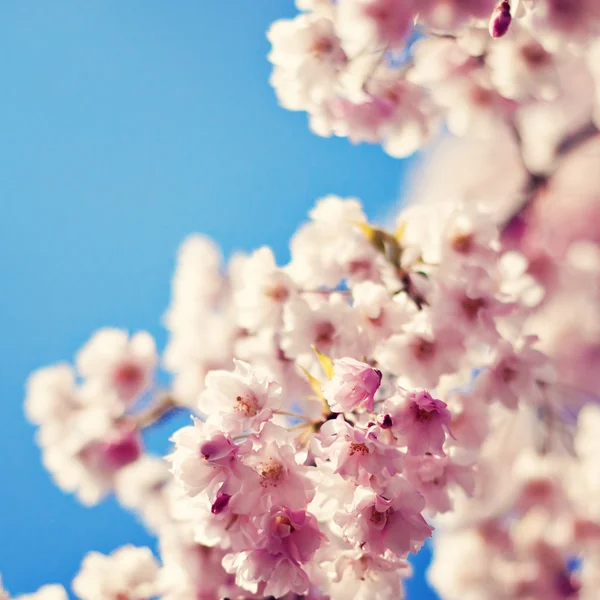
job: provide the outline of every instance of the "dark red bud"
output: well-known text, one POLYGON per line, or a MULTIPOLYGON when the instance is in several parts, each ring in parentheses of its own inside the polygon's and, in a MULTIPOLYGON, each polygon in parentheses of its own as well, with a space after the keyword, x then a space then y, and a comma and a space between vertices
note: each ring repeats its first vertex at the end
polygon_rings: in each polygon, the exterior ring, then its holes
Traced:
POLYGON ((509 2, 505 1, 497 6, 492 15, 489 26, 490 35, 494 38, 499 38, 504 36, 507 32, 512 21, 511 10, 509 2))

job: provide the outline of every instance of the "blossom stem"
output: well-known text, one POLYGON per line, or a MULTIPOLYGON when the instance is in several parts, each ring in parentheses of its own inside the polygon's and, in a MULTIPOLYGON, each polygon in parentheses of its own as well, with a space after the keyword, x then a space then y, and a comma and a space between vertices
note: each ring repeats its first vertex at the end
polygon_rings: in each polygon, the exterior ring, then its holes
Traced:
POLYGON ((144 411, 138 413, 135 417, 136 422, 139 429, 143 429, 155 424, 174 412, 177 405, 172 395, 166 394, 159 398, 157 402, 144 411))
POLYGON ((289 428, 287 428, 287 431, 294 431, 304 429, 310 427, 311 427, 317 423, 317 422, 313 421, 309 421, 311 422, 308 422, 293 426, 289 428))
POLYGON ((306 422, 311 422, 311 419, 303 415, 291 412, 279 410, 278 410, 274 412, 276 413, 275 414, 286 416, 297 419, 302 420, 306 422))

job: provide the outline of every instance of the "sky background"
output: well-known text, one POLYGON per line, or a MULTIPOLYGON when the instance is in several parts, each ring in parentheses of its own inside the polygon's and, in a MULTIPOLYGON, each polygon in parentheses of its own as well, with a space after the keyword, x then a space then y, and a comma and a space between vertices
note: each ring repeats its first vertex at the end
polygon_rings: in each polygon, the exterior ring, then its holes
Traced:
MULTIPOLYGON (((248 251, 265 244, 272 246, 281 262, 287 259, 287 242, 317 198, 330 193, 360 197, 370 218, 384 214, 400 195, 408 163, 389 158, 379 147, 353 146, 345 140, 318 138, 309 132, 305 115, 281 110, 268 83, 266 30, 272 21, 296 14, 291 0, 127 0, 105 0, 96 2, 4 0, 0 3, 0 134, 0 281, 4 284, 0 294, 0 456, 0 569, 6 586, 15 596, 51 582, 69 584, 86 552, 92 549, 107 553, 125 543, 152 543, 134 518, 122 512, 112 500, 90 510, 55 488, 41 464, 33 429, 24 419, 22 407, 24 382, 33 369, 71 358, 94 330, 105 325, 152 332, 162 349, 166 337, 159 320, 167 304, 176 248, 187 234, 200 230, 217 240, 226 255, 235 249, 248 251)), ((425 586, 421 568, 409 588, 409 600, 436 598, 425 586)), ((165 450, 169 429, 153 432, 151 443, 156 450, 165 450)))

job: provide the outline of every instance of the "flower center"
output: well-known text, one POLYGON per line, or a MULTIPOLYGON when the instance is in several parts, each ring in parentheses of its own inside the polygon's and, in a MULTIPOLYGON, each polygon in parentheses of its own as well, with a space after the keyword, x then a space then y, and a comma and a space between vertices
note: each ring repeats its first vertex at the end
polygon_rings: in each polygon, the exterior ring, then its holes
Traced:
POLYGON ((383 512, 378 511, 374 505, 371 510, 370 520, 373 525, 378 529, 382 530, 387 524, 390 518, 394 511, 392 508, 389 508, 383 512))
POLYGON ((434 411, 430 411, 420 408, 416 408, 415 413, 415 418, 417 422, 427 422, 431 421, 434 415, 434 411))
POLYGON ((322 36, 315 39, 312 43, 310 47, 310 51, 315 55, 320 56, 331 53, 333 51, 334 47, 332 40, 330 38, 322 36))
POLYGON ((461 306, 465 314, 469 320, 474 320, 477 316, 480 310, 485 307, 486 303, 484 299, 480 298, 472 298, 466 297, 461 301, 461 306))
POLYGON ((452 237, 450 241, 450 245, 452 249, 458 253, 463 254, 467 254, 471 252, 473 248, 474 239, 472 233, 459 233, 452 237))
POLYGON ((367 277, 371 268, 371 262, 366 259, 357 259, 349 262, 348 265, 348 270, 351 275, 361 275, 367 277))
POLYGON ((275 518, 275 522, 277 526, 283 525, 292 528, 292 525, 290 520, 287 516, 279 515, 275 518))
POLYGON ((258 404, 256 396, 250 392, 242 396, 238 395, 236 398, 236 402, 234 406, 234 411, 241 413, 245 416, 252 417, 256 416, 258 412, 258 404))
POLYGON ((425 361, 432 357, 435 352, 435 344, 432 342, 423 338, 417 338, 415 342, 413 347, 415 356, 418 360, 425 361))
POLYGON ((350 456, 354 455, 354 454, 358 453, 364 456, 365 455, 369 454, 369 450, 365 444, 354 442, 350 444, 350 456))
POLYGON ((490 90, 486 88, 479 86, 475 86, 471 91, 470 95, 472 101, 474 105, 481 107, 486 107, 493 103, 494 93, 490 90))
POLYGON ((275 285, 269 288, 265 291, 265 295, 269 298, 275 302, 280 303, 284 302, 288 299, 289 295, 289 291, 284 285, 280 284, 279 285, 275 285))
POLYGON ((134 362, 127 361, 120 364, 115 370, 113 376, 113 381, 119 395, 126 398, 136 395, 142 388, 144 381, 144 373, 141 367, 134 362))
POLYGON ((272 487, 276 487, 279 481, 281 480, 284 473, 284 468, 280 463, 273 462, 269 463, 265 463, 261 464, 258 471, 261 479, 260 485, 265 488, 272 487))
POLYGON ((541 45, 532 43, 525 45, 521 48, 521 55, 526 64, 532 68, 541 66, 548 62, 550 57, 549 53, 545 51, 541 45))
POLYGON ((501 369, 501 380, 506 384, 510 383, 515 380, 517 375, 517 371, 510 367, 506 366, 501 369))
POLYGON ((334 326, 329 322, 323 322, 316 325, 315 332, 315 341, 317 346, 322 345, 328 345, 332 343, 335 332, 334 326))

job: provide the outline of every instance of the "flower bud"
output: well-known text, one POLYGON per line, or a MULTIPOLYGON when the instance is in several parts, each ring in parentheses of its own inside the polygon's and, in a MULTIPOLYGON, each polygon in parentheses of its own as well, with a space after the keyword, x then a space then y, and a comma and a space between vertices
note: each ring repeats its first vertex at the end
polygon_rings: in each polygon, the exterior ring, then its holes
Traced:
POLYGON ((494 38, 499 38, 504 36, 508 30, 512 20, 510 4, 508 1, 503 1, 495 9, 490 20, 489 29, 490 35, 494 38))
POLYGON ((229 500, 231 499, 231 495, 219 492, 216 499, 212 505, 211 510, 212 514, 217 515, 221 513, 226 509, 229 504, 229 500))
POLYGON ((379 415, 378 419, 378 423, 381 428, 384 429, 388 429, 392 427, 393 423, 393 422, 392 418, 390 414, 386 413, 386 414, 379 415))

